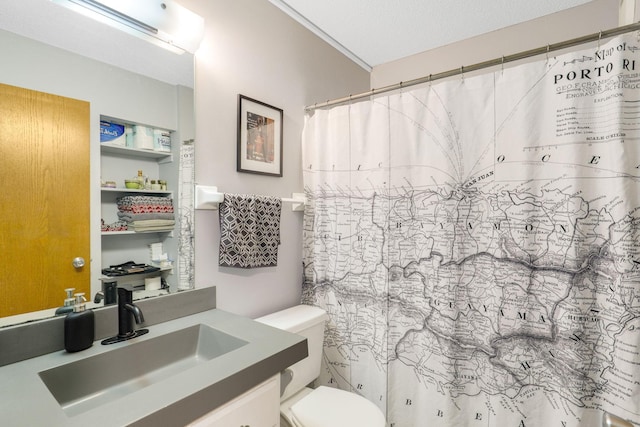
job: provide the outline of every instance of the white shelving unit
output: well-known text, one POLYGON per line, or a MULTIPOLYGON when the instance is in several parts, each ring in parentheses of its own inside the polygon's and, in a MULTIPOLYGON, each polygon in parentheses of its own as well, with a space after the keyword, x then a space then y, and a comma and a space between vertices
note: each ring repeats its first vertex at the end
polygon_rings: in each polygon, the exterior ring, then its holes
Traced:
MULTIPOLYGON (((128 195, 145 195, 167 197, 173 199, 176 224, 178 220, 178 208, 173 190, 178 184, 178 167, 173 163, 174 156, 173 152, 163 152, 133 148, 109 143, 101 143, 100 150, 101 181, 115 181, 116 188, 100 187, 101 203, 101 218, 105 224, 112 224, 119 221, 117 203, 118 198, 128 195), (167 180, 168 190, 149 190, 129 189, 125 187, 125 179, 133 179, 141 169, 144 175, 153 180, 167 180)), ((149 245, 153 243, 163 243, 163 250, 174 263, 177 258, 177 245, 173 238, 176 227, 170 229, 138 232, 133 230, 121 231, 101 231, 101 269, 131 261, 141 264, 151 264, 149 245)), ((98 278, 102 283, 111 282, 125 283, 135 289, 143 289, 145 278, 160 276, 171 286, 172 284, 169 276, 173 275, 174 268, 170 267, 151 273, 112 277, 102 275, 98 278)), ((134 124, 129 121, 116 119, 109 117, 101 117, 102 120, 123 124, 134 124)))

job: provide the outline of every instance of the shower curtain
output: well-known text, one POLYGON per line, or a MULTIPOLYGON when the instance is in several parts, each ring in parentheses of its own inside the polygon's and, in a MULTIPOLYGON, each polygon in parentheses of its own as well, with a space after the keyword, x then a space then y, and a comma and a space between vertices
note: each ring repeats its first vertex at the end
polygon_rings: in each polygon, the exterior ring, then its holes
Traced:
POLYGON ((303 135, 303 166, 307 206, 304 219, 304 271, 303 302, 325 308, 330 317, 326 331, 320 384, 354 391, 373 401, 386 413, 388 426, 489 426, 538 427, 599 426, 602 410, 640 424, 640 41, 635 32, 586 49, 472 77, 465 76, 308 114, 303 135))

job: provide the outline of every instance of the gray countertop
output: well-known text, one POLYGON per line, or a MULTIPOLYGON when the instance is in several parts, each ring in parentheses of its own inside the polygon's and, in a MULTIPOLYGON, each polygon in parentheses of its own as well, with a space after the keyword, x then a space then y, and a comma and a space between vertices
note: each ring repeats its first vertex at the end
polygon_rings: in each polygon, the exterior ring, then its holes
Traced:
MULTIPOLYGON (((307 355, 306 341, 303 337, 266 326, 253 320, 214 309, 148 327, 149 333, 129 341, 105 346, 96 341, 91 348, 77 353, 68 353, 63 350, 0 367, 0 377, 2 385, 0 393, 0 425, 5 426, 127 426, 182 426, 196 419, 288 367, 307 355), (73 416, 66 414, 40 378, 39 372, 85 358, 101 354, 122 346, 129 345, 198 324, 204 324, 246 341, 247 344, 228 353, 177 374, 89 411, 73 416)), ((83 378, 69 378, 69 381, 83 381, 83 378)))

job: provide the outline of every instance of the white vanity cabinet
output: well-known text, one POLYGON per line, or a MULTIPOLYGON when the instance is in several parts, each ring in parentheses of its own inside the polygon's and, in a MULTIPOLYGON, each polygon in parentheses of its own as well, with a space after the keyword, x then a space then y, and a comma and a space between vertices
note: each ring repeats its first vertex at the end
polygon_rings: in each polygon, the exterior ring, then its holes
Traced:
MULTIPOLYGON (((172 152, 158 151, 128 147, 103 141, 100 146, 100 174, 102 183, 110 181, 116 184, 115 189, 101 185, 100 192, 101 207, 100 212, 102 222, 106 225, 114 225, 119 220, 117 202, 118 198, 130 195, 164 197, 172 199, 176 225, 178 221, 179 209, 177 198, 179 162, 174 160, 175 143, 172 143, 172 152), (167 184, 167 190, 129 189, 125 187, 125 180, 135 178, 139 170, 151 180, 164 180, 167 184)), ((140 264, 151 264, 149 244, 162 242, 163 250, 173 262, 173 268, 164 266, 160 272, 140 275, 109 277, 100 274, 99 280, 104 283, 118 282, 134 286, 134 291, 144 285, 144 278, 160 276, 170 285, 177 285, 177 278, 167 278, 174 273, 178 242, 174 237, 175 225, 162 230, 146 231, 135 231, 131 229, 122 232, 110 226, 108 230, 102 230, 100 234, 101 248, 101 269, 131 261, 140 264)), ((132 125, 128 121, 101 116, 102 121, 132 125)), ((147 293, 143 296, 154 296, 155 292, 147 293)), ((102 290, 107 292, 103 283, 102 290)))
POLYGON ((280 424, 280 375, 278 374, 200 418, 192 423, 187 427, 278 427, 280 424))

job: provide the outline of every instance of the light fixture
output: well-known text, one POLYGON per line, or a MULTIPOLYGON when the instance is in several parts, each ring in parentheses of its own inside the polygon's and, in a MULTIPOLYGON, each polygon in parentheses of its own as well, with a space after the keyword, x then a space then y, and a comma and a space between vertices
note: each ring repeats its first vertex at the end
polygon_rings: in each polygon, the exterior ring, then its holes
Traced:
POLYGON ((116 28, 178 53, 188 52, 193 53, 197 50, 202 39, 204 31, 204 19, 200 16, 180 5, 173 0, 51 0, 54 2, 116 28))

